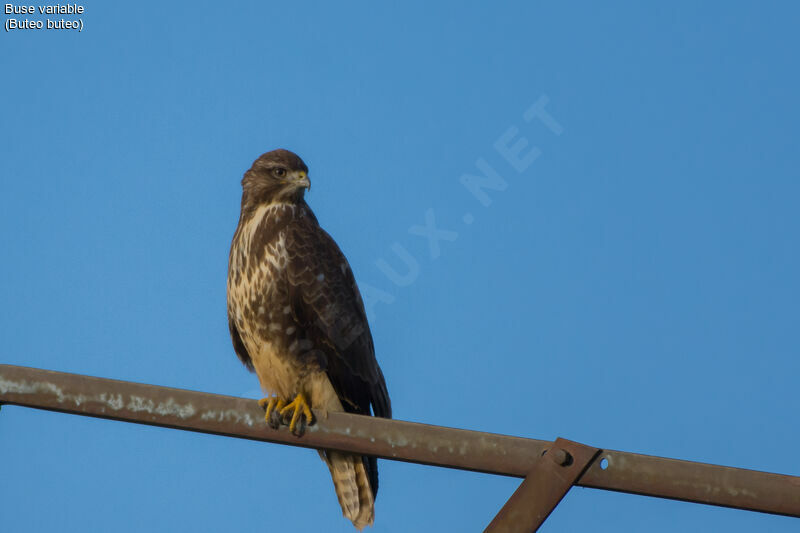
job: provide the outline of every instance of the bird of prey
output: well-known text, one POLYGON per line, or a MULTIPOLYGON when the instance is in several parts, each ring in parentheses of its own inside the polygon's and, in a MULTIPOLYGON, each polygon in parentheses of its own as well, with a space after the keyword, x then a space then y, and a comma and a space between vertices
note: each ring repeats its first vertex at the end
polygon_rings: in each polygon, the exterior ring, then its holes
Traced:
MULTIPOLYGON (((242 178, 241 212, 230 250, 227 286, 227 306, 229 327, 234 349, 240 360, 256 374, 267 396, 259 402, 266 411, 265 420, 274 428, 286 423, 294 434, 301 435, 306 425, 314 423, 311 409, 369 415, 391 418, 391 405, 384 378, 377 361, 362 299, 349 264, 334 240, 321 227, 304 198, 305 190, 310 187, 307 167, 300 157, 290 151, 278 149, 259 156, 242 178)), ((377 459, 323 449, 319 455, 328 465, 343 513, 359 530, 374 521, 374 502, 378 487, 377 459)))

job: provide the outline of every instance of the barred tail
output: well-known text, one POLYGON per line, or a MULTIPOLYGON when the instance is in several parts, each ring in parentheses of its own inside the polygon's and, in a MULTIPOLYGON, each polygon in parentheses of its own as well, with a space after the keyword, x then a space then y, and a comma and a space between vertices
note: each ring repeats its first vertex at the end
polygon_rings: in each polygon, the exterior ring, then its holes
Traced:
POLYGON ((344 516, 350 520, 357 529, 362 530, 365 526, 374 524, 374 498, 362 457, 357 455, 328 450, 320 452, 320 456, 328 465, 339 502, 344 516))

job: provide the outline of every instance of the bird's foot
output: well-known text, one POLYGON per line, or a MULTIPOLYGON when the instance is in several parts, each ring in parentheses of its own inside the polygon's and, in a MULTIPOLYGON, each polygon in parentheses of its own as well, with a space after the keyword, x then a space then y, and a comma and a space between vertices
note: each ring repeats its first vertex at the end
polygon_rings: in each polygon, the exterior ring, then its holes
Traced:
POLYGON ((290 431, 298 437, 303 435, 306 425, 311 425, 314 421, 313 415, 307 400, 304 394, 299 393, 292 402, 280 409, 280 416, 285 420, 291 412, 291 418, 289 424, 290 431))
POLYGON ((259 406, 265 410, 265 420, 272 429, 278 429, 281 423, 281 417, 280 412, 286 404, 285 400, 275 396, 259 400, 259 406))

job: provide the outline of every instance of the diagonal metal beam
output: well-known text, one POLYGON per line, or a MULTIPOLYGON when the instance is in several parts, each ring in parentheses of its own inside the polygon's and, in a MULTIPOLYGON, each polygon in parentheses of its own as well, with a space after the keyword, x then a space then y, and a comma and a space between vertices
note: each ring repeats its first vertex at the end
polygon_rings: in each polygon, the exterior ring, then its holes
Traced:
MULTIPOLYGON (((318 421, 299 439, 285 429, 273 430, 263 423, 263 413, 255 400, 8 365, 0 365, 0 403, 164 427, 312 448, 334 449, 396 460, 524 478, 551 442, 339 413, 315 413, 318 421)), ((603 450, 575 484, 580 486, 800 517, 800 477, 784 475, 608 450, 603 450)))
POLYGON ((599 454, 601 450, 564 439, 558 438, 544 454, 536 460, 533 467, 524 480, 483 533, 520 533, 535 532, 555 508, 594 458, 599 454))

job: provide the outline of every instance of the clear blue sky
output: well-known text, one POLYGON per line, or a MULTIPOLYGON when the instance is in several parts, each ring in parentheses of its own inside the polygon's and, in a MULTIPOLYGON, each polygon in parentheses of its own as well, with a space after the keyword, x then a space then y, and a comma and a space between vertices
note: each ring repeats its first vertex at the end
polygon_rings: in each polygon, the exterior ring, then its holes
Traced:
MULTIPOLYGON (((800 198, 798 8, 792 1, 757 7, 738 2, 682 3, 646 7, 639 3, 396 4, 310 2, 298 7, 262 2, 85 2, 84 30, 4 32, 1 37, 0 193, 0 362, 256 398, 258 383, 237 361, 228 338, 225 309, 227 254, 239 211, 241 175, 260 153, 278 147, 293 149, 307 161, 313 186, 308 202, 346 253, 363 289, 372 293, 371 326, 397 418, 544 439, 560 436, 601 447, 798 475, 800 340, 798 336, 800 198), (505 188, 474 196, 461 182, 483 160, 497 172, 505 188), (447 235, 436 249, 409 228, 424 225, 427 212, 447 235), (515 168, 494 144, 512 145, 524 136, 527 159, 515 168), (544 100, 552 121, 525 120, 524 111, 544 100)), ((354 531, 340 513, 327 470, 313 451, 10 407, 0 412, 0 527, 5 531, 354 531)), ((374 532, 475 531, 485 526, 519 483, 514 479, 383 461, 374 532)), ((799 520, 578 488, 572 490, 542 531, 798 531, 799 520)))

